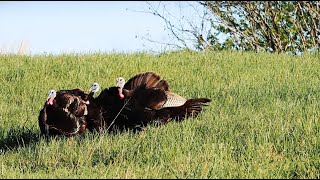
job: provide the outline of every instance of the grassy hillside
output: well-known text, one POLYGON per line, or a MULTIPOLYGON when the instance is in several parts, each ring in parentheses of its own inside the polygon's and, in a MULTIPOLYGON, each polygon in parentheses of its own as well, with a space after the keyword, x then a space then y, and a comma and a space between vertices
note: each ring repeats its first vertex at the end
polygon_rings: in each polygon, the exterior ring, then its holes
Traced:
POLYGON ((314 55, 305 55, 298 57, 283 54, 249 53, 223 51, 221 52, 177 52, 155 55, 142 53, 132 54, 83 54, 52 56, 26 56, 0 55, 0 109, 0 178, 320 178, 320 58, 314 55), (197 119, 188 119, 180 123, 173 122, 161 127, 150 126, 140 133, 125 132, 111 135, 87 133, 83 136, 71 139, 63 138, 56 138, 47 142, 39 136, 37 117, 50 89, 63 89, 80 88, 87 91, 93 82, 97 82, 103 87, 115 86, 115 78, 121 76, 127 79, 144 71, 154 71, 168 81, 173 91, 187 98, 206 97, 213 99, 209 107, 197 119))

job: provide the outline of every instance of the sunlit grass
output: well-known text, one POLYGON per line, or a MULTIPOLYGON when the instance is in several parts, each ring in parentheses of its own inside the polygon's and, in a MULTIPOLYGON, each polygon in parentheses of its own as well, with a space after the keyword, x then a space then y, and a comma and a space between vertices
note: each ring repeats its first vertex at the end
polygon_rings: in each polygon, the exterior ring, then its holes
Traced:
POLYGON ((154 55, 144 53, 128 54, 68 54, 56 56, 48 55, 30 56, 0 55, 0 109, 0 178, 320 178, 320 172, 320 72, 319 56, 306 54, 302 56, 294 56, 279 54, 222 51, 201 53, 181 51, 154 55), (150 126, 140 133, 127 132, 114 134, 100 134, 87 133, 83 136, 72 138, 54 138, 47 141, 39 136, 37 117, 50 89, 63 89, 80 88, 87 91, 93 82, 98 82, 102 88, 115 85, 115 78, 121 76, 127 79, 144 71, 154 71, 169 82, 171 89, 180 95, 188 98, 203 97, 211 98, 213 100, 200 117, 177 123, 173 122, 161 127, 150 126))

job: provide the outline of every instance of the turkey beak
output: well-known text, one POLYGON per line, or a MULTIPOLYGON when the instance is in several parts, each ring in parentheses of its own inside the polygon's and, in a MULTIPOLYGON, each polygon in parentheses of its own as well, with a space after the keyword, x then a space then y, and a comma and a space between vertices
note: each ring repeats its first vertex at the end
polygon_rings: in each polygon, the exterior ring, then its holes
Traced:
POLYGON ((122 88, 121 84, 118 80, 116 86, 122 89, 122 88))
POLYGON ((92 93, 93 90, 90 86, 89 93, 89 94, 92 93))

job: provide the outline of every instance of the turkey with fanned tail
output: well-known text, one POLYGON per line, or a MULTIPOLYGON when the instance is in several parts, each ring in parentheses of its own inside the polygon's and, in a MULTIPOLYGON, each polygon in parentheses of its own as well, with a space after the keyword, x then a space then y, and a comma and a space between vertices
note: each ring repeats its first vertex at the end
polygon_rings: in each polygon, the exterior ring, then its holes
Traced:
MULTIPOLYGON (((90 103, 88 106, 87 124, 87 128, 91 131, 96 131, 100 133, 105 132, 110 132, 126 130, 139 130, 150 122, 150 120, 143 112, 137 111, 135 106, 128 104, 129 100, 125 99, 122 93, 122 88, 117 86, 113 86, 108 88, 103 89, 101 93, 95 98, 94 98, 92 93, 89 99, 90 99, 90 103)), ((92 86, 98 87, 99 90, 99 84, 95 82, 92 86)), ((121 79, 117 79, 117 83, 121 83, 123 78, 119 78, 121 79)), ((145 82, 147 80, 138 80, 141 82, 145 82)), ((131 82, 136 81, 135 77, 131 82)), ((133 88, 135 87, 136 82, 135 82, 133 88)))
POLYGON ((207 98, 202 98, 186 99, 170 91, 168 83, 166 80, 162 80, 159 75, 152 72, 145 72, 137 75, 131 78, 126 83, 124 78, 120 77, 116 79, 117 85, 103 89, 101 93, 95 98, 90 95, 90 103, 88 106, 88 116, 87 114, 88 129, 91 131, 106 132, 104 131, 112 132, 118 130, 139 130, 143 127, 151 123, 164 124, 172 120, 181 121, 186 118, 191 117, 196 117, 211 100, 207 98))
POLYGON ((140 116, 145 118, 147 122, 157 122, 161 124, 167 123, 171 120, 181 121, 186 118, 198 116, 203 109, 203 107, 208 105, 211 100, 207 98, 197 98, 187 99, 177 94, 170 91, 168 82, 160 78, 160 76, 153 72, 146 72, 137 75, 133 77, 126 82, 122 77, 117 78, 117 85, 119 88, 119 96, 126 100, 131 101, 127 106, 131 109, 137 114, 141 114, 140 116))

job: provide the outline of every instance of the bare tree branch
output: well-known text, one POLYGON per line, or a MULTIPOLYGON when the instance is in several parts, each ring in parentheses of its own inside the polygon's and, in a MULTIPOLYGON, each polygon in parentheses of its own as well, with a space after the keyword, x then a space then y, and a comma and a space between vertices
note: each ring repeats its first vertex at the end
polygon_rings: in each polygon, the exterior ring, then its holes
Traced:
POLYGON ((197 1, 196 4, 192 2, 179 2, 178 6, 179 10, 174 13, 170 11, 171 4, 162 2, 155 3, 147 2, 149 9, 144 12, 160 18, 165 23, 165 27, 171 37, 175 39, 178 43, 168 42, 170 43, 153 41, 151 38, 142 38, 145 40, 154 43, 180 48, 185 48, 190 49, 195 48, 201 50, 209 48, 224 49, 235 49, 259 51, 263 50, 271 52, 285 52, 289 51, 295 54, 301 52, 315 48, 319 49, 320 39, 320 1, 305 1, 301 2, 297 1, 205 1, 197 1), (191 16, 183 9, 188 9, 192 11, 195 16, 191 16), (224 41, 219 42, 219 36, 225 37, 224 41), (190 17, 197 18, 195 21, 190 17), (202 7, 201 11, 198 7, 202 7))

